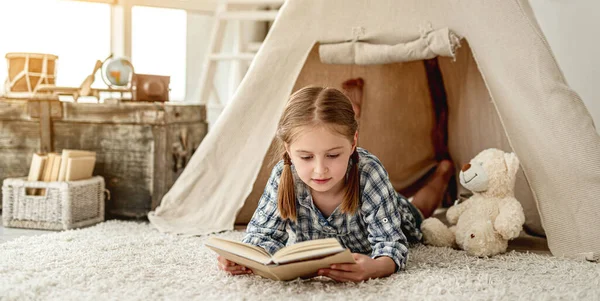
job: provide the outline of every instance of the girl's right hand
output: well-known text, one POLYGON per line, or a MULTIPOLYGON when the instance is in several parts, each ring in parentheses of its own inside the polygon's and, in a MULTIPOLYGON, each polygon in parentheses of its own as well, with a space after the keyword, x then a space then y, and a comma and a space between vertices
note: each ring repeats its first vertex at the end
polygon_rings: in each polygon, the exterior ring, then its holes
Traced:
POLYGON ((228 260, 221 256, 218 256, 218 265, 219 269, 224 271, 232 275, 252 274, 252 270, 244 266, 240 265, 228 260))

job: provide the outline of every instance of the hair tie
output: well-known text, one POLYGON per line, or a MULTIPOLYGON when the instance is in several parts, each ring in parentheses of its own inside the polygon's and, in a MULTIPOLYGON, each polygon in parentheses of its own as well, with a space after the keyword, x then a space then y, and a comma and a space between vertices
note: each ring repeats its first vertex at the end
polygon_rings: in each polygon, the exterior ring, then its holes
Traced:
POLYGON ((283 157, 284 163, 284 165, 292 165, 291 159, 290 158, 288 154, 286 153, 288 152, 284 153, 283 157))
POLYGON ((351 156, 353 163, 357 164, 359 160, 359 155, 356 149, 355 147, 355 149, 351 156))

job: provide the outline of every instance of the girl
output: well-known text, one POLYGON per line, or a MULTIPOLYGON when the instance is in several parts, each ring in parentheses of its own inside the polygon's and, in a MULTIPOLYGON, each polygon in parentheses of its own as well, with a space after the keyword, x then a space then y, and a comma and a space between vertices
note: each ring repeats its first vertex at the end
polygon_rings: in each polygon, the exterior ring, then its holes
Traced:
MULTIPOLYGON (((405 267, 408 251, 408 243, 421 241, 420 224, 424 218, 429 217, 441 202, 449 179, 453 172, 451 161, 442 161, 427 185, 416 194, 412 203, 395 191, 381 162, 366 150, 357 147, 358 126, 350 100, 341 92, 333 88, 305 87, 292 95, 278 124, 277 137, 281 145, 280 155, 283 159, 274 167, 258 206, 247 228, 243 242, 262 247, 271 254, 285 246, 288 240, 287 226, 295 233, 297 242, 315 239, 334 237, 344 246, 353 252, 356 264, 336 264, 317 273, 338 281, 358 281, 388 276, 405 267)), ((251 273, 250 269, 219 257, 219 268, 235 275, 251 273)))

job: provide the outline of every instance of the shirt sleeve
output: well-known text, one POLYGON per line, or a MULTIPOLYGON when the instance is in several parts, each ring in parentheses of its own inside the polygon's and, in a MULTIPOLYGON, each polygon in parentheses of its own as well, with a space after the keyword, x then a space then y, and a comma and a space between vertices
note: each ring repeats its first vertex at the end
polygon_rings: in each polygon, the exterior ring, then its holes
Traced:
POLYGON ((245 236, 241 242, 258 246, 264 248, 268 253, 273 254, 285 246, 288 240, 288 234, 286 231, 287 220, 283 220, 280 216, 277 204, 277 195, 279 179, 283 169, 283 165, 281 161, 275 166, 267 183, 264 191, 259 201, 258 206, 251 219, 247 227, 245 236))
POLYGON ((385 170, 379 161, 366 162, 367 163, 361 171, 361 181, 364 181, 364 187, 362 196, 363 200, 361 208, 368 232, 368 239, 371 245, 372 251, 371 257, 375 258, 383 256, 389 256, 396 264, 396 271, 404 270, 408 254, 407 240, 401 229, 402 223, 402 216, 398 201, 398 196, 391 183, 385 170))

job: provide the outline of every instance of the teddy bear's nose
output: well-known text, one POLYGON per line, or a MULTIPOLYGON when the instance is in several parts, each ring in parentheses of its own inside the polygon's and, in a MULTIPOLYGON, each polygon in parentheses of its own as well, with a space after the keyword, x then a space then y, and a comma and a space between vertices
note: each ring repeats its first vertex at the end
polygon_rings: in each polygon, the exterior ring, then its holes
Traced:
POLYGON ((471 165, 471 164, 468 163, 464 165, 463 166, 461 170, 462 171, 464 172, 470 169, 471 165))

